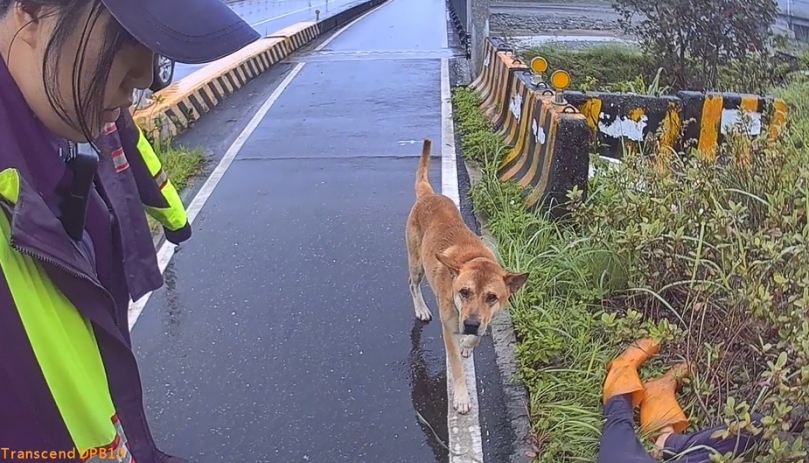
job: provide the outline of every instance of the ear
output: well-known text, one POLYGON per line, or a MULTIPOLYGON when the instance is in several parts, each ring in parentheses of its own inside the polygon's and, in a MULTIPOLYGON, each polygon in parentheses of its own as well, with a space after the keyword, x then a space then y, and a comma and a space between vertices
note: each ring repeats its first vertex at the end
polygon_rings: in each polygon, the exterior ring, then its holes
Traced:
POLYGON ((437 260, 449 270, 453 278, 458 276, 460 267, 454 259, 441 253, 437 253, 436 256, 437 260))
POLYGON ((530 273, 525 273, 509 273, 504 276, 504 281, 511 293, 515 293, 526 283, 530 273))
POLYGON ((31 47, 36 47, 38 43, 47 34, 42 29, 42 24, 41 17, 43 13, 43 7, 36 5, 25 5, 22 3, 14 3, 12 12, 15 25, 19 31, 16 37, 31 47))

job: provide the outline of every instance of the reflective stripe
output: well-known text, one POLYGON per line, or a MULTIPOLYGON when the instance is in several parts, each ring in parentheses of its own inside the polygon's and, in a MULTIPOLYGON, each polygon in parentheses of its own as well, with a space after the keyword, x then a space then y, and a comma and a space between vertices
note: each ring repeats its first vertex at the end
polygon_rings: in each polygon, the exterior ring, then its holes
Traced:
POLYGON ((109 123, 105 128, 103 135, 110 135, 116 132, 117 130, 117 126, 113 123, 109 123))
POLYGON ((135 459, 131 454, 126 436, 116 414, 112 419, 116 431, 116 435, 113 441, 110 445, 88 451, 82 450, 84 453, 82 461, 86 463, 116 462, 121 463, 135 463, 135 459))
POLYGON ((119 148, 112 153, 112 158, 116 172, 119 173, 125 170, 130 166, 128 162, 123 148, 119 148))
POLYGON ((154 177, 157 184, 160 190, 164 190, 163 189, 168 183, 168 178, 164 170, 161 168, 157 175, 154 177))
POLYGON ((128 442, 122 426, 119 419, 118 418, 116 414, 112 419, 113 424, 115 427, 116 431, 121 438, 123 443, 127 443, 128 442))

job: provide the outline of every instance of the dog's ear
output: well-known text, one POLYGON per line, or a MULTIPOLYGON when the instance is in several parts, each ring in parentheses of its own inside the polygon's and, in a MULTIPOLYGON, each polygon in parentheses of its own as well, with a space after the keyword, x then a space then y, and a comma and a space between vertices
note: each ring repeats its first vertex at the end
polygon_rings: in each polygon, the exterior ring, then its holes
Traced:
POLYGON ((504 281, 509 289, 511 293, 515 293, 526 283, 530 273, 507 273, 504 277, 504 281))
POLYGON ((453 278, 457 277, 459 273, 460 265, 452 258, 441 253, 437 253, 436 256, 437 260, 449 270, 453 278))

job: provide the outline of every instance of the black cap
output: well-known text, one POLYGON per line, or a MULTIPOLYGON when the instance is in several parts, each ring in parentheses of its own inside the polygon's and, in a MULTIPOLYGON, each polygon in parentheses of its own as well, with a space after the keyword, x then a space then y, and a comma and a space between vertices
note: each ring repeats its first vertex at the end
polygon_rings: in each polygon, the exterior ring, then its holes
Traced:
POLYGON ((261 35, 234 12, 221 0, 101 0, 113 17, 137 40, 157 53, 180 63, 197 64, 210 62, 228 55, 259 39, 261 35))

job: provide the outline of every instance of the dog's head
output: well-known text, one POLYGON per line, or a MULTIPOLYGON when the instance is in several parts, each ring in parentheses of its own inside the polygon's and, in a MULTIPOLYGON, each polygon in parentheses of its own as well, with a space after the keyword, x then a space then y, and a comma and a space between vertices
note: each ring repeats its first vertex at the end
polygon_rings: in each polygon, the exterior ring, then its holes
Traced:
POLYGON ((507 305, 510 297, 524 285, 528 278, 529 273, 512 273, 504 269, 495 261, 485 258, 477 258, 462 264, 443 254, 438 254, 437 258, 449 271, 453 278, 452 290, 454 303, 459 315, 459 329, 462 334, 469 335, 483 335, 491 321, 501 308, 507 305))

